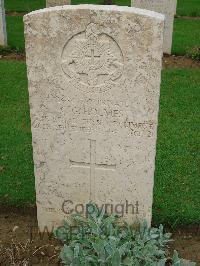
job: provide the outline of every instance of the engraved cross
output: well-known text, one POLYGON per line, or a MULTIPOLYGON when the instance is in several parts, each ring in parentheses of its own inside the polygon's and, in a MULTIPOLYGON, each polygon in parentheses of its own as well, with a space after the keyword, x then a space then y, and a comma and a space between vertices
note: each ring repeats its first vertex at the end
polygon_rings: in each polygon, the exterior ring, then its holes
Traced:
POLYGON ((70 160, 70 167, 73 168, 86 168, 90 169, 90 200, 94 201, 95 199, 95 173, 96 169, 105 170, 115 171, 116 170, 116 166, 115 164, 111 165, 103 164, 97 164, 96 161, 96 140, 93 140, 89 139, 90 143, 90 161, 89 163, 85 162, 78 162, 70 160))
POLYGON ((100 55, 98 55, 95 53, 95 49, 93 48, 91 48, 90 53, 91 54, 86 56, 86 57, 91 58, 91 65, 93 66, 95 63, 95 59, 100 59, 100 55))

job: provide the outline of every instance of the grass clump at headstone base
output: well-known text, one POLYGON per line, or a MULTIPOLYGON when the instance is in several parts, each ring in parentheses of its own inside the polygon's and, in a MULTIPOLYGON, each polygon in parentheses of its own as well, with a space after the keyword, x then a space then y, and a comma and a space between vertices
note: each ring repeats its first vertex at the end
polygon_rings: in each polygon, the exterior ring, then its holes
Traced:
POLYGON ((200 47, 200 19, 185 19, 177 18, 179 19, 175 19, 174 24, 173 38, 172 47, 172 54, 179 55, 184 55, 186 54, 195 47, 200 47))
POLYGON ((13 205, 23 205, 35 202, 35 196, 34 179, 32 153, 31 136, 30 126, 29 111, 26 71, 25 62, 0 61, 0 118, 1 116, 0 132, 0 205, 4 204, 13 205))
POLYGON ((195 47, 191 49, 188 49, 187 54, 187 56, 193 59, 193 60, 200 61, 200 45, 199 47, 195 47))
MULTIPOLYGON (((173 225, 195 223, 200 223, 199 209, 200 185, 198 166, 200 160, 198 150, 200 145, 200 141, 198 137, 200 130, 200 125, 199 104, 198 99, 200 92, 198 88, 200 81, 200 70, 163 70, 162 80, 158 136, 156 166, 154 197, 153 222, 159 224, 161 223, 173 225)), ((0 61, 0 73, 2 73, 0 81, 0 114, 2 118, 0 128, 0 184, 0 204, 15 205, 23 205, 35 202, 35 194, 31 138, 26 71, 25 62, 0 61)))

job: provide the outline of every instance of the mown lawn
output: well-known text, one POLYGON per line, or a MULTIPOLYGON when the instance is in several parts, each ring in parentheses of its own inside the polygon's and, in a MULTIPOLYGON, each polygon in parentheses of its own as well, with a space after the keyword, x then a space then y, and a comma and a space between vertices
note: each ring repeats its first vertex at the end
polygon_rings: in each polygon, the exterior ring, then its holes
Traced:
POLYGON ((199 88, 200 80, 200 69, 196 70, 176 69, 164 70, 162 76, 159 122, 156 165, 154 197, 153 220, 156 223, 168 223, 172 225, 194 223, 200 223, 199 201, 200 197, 200 174, 199 176, 200 166, 200 112, 199 108, 200 92, 199 88))
MULTIPOLYGON (((14 12, 12 11, 21 12, 28 12, 39 9, 45 8, 46 2, 45 0, 5 0, 5 7, 7 12, 14 12)), ((71 0, 71 3, 74 4, 95 4, 93 3, 99 4, 103 4, 104 2, 104 0, 71 0)), ((125 0, 120 0, 123 1, 127 1, 125 0)), ((129 5, 131 4, 126 4, 129 5)))
MULTIPOLYGON (((198 210, 199 206, 200 190, 200 182, 198 170, 199 157, 198 150, 199 144, 198 132, 200 132, 200 121, 199 117, 198 104, 200 76, 200 70, 163 70, 161 94, 158 138, 155 181, 153 219, 154 223, 184 224, 200 222, 200 218, 198 210)), ((26 72, 25 62, 0 61, 0 72, 3 76, 0 80, 0 114, 2 118, 0 128, 1 133, 0 138, 0 169, 1 173, 0 178, 0 204, 6 204, 23 205, 35 202, 34 180, 32 154, 28 99, 26 72)))
MULTIPOLYGON (((186 54, 188 50, 190 50, 194 47, 200 45, 200 19, 183 19, 179 18, 174 21, 173 43, 172 48, 172 54, 178 55, 182 55, 186 54)), ((8 37, 8 45, 12 47, 12 48, 16 48, 24 51, 24 33, 23 18, 19 16, 6 16, 8 37)), ((6 7, 8 10, 23 11, 31 10, 45 7, 45 1, 41 0, 30 1, 26 0, 6 0, 6 7)), ((196 0, 179 0, 178 5, 178 11, 181 6, 184 10, 184 7, 190 5, 188 1, 191 1, 191 9, 187 8, 190 10, 195 7, 197 11, 200 5, 200 1, 198 6, 196 0)), ((84 3, 94 3, 94 0, 73 0, 73 4, 84 3)), ((128 5, 130 1, 124 0, 116 0, 116 4, 120 5, 128 5)), ((96 3, 100 4, 103 3, 103 0, 96 0, 96 3)))
POLYGON ((177 15, 184 16, 200 16, 200 1, 198 0, 178 0, 177 5, 177 15))
POLYGON ((7 32, 8 40, 8 44, 10 47, 24 51, 25 49, 24 32, 23 16, 6 16, 7 32))
MULTIPOLYGON (((179 19, 175 19, 174 25, 173 40, 172 50, 172 54, 178 55, 182 55, 186 54, 188 50, 190 50, 194 47, 200 45, 200 19, 187 19, 177 18, 179 19)), ((6 16, 7 25, 8 39, 8 45, 12 47, 12 48, 16 48, 21 50, 24 51, 24 35, 23 18, 19 16, 6 16)), ((95 1, 93 0, 75 0, 76 2, 80 1, 81 3, 85 3, 90 1, 91 3, 95 1)), ((120 2, 118 4, 123 3, 121 2, 125 0, 116 0, 120 2)), ((104 0, 97 0, 99 4, 100 2, 104 0)))
POLYGON ((172 54, 178 55, 182 55, 186 54, 187 51, 192 49, 194 47, 200 47, 200 19, 189 19, 177 18, 179 19, 175 19, 174 26, 173 37, 172 50, 172 54))
MULTIPOLYGON (((45 7, 45 0, 5 0, 5 5, 6 11, 31 12, 29 11, 40 9, 45 7)), ((199 0, 178 0, 177 7, 177 15, 186 16, 200 16, 200 4, 199 0)), ((72 0, 72 4, 89 3, 95 3, 100 4, 104 2, 103 0, 72 0)), ((114 0, 114 4, 121 5, 130 6, 131 1, 129 0, 114 0)))
POLYGON ((4 0, 5 6, 6 11, 9 12, 14 12, 12 11, 21 12, 31 12, 29 11, 40 9, 45 7, 46 0, 4 0))
POLYGON ((26 67, 24 62, 0 61, 0 71, 1 75, 0 82, 0 115, 1 119, 0 132, 0 182, 0 204, 7 204, 16 205, 36 202, 35 201, 34 178, 33 169, 31 138, 29 112, 28 97, 26 71, 26 67))

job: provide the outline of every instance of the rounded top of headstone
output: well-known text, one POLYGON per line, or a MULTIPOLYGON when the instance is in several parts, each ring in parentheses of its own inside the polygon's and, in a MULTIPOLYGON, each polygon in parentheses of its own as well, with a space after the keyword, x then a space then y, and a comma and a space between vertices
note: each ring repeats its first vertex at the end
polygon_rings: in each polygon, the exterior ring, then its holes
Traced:
POLYGON ((82 10, 99 11, 118 12, 132 13, 133 14, 140 15, 146 17, 153 18, 160 21, 164 21, 165 20, 165 16, 164 15, 157 12, 152 11, 138 8, 125 6, 107 5, 99 5, 85 4, 81 4, 79 5, 68 5, 51 7, 33 11, 25 15, 24 18, 25 19, 31 16, 36 16, 43 13, 52 12, 60 12, 70 10, 82 10))

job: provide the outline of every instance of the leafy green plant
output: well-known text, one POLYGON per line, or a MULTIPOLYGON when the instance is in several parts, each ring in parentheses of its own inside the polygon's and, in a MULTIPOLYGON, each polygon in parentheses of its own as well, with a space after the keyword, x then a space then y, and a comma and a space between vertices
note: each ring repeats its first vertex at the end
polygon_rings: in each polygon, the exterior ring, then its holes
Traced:
POLYGON ((179 258, 177 251, 174 251, 174 252, 171 265, 176 266, 195 266, 196 264, 196 263, 185 260, 179 258))
POLYGON ((21 54, 22 54, 22 50, 15 48, 13 48, 9 46, 1 46, 0 44, 0 55, 7 55, 12 53, 21 54))
MULTIPOLYGON (((167 264, 166 252, 165 252, 167 245, 170 240, 171 234, 163 232, 163 226, 161 225, 157 228, 148 228, 147 223, 145 222, 141 223, 139 229, 121 222, 118 217, 112 215, 110 216, 106 215, 104 209, 99 210, 94 204, 88 204, 87 209, 92 209, 93 211, 89 211, 87 219, 77 214, 72 216, 74 226, 72 227, 69 223, 65 222, 63 227, 61 227, 55 230, 55 236, 64 242, 64 246, 61 251, 60 257, 64 265, 81 266, 91 266, 95 265, 106 266, 142 266, 163 266, 167 264)), ((176 251, 174 257, 169 265, 180 266, 176 251)))
POLYGON ((187 56, 193 59, 194 60, 200 61, 200 47, 195 47, 187 51, 187 56))
POLYGON ((1 46, 0 44, 0 55, 6 55, 12 52, 12 49, 10 47, 6 46, 1 46))

